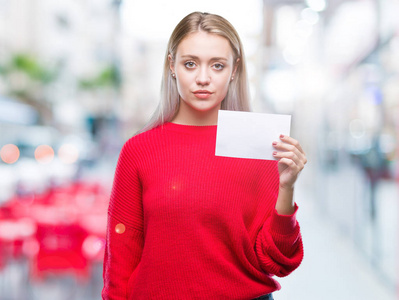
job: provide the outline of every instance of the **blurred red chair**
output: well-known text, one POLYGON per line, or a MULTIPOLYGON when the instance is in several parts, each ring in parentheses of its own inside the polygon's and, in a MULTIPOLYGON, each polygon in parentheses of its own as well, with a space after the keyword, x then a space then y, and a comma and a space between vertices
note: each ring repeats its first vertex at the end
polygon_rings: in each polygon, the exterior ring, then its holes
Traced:
POLYGON ((20 258, 25 255, 24 251, 24 243, 29 240, 35 235, 37 228, 36 223, 32 219, 28 218, 22 218, 18 219, 0 219, 0 242, 1 246, 0 250, 0 255, 6 263, 9 259, 16 260, 20 258))
POLYGON ((79 226, 73 223, 71 224, 39 224, 38 227, 36 238, 39 244, 39 250, 37 254, 33 259, 31 265, 31 274, 34 279, 38 279, 40 280, 47 275, 53 274, 57 275, 68 274, 72 274, 80 279, 87 280, 89 275, 88 266, 88 261, 83 253, 82 248, 83 243, 87 235, 86 231, 79 226))

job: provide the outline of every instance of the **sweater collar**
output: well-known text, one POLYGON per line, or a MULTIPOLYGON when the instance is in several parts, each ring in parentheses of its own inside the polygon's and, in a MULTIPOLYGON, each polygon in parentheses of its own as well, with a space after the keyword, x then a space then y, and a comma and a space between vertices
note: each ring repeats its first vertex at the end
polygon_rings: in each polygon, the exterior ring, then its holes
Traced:
POLYGON ((164 129, 173 131, 178 132, 190 134, 208 134, 215 133, 217 128, 217 125, 208 125, 204 126, 190 125, 186 125, 169 122, 168 122, 160 126, 164 129))

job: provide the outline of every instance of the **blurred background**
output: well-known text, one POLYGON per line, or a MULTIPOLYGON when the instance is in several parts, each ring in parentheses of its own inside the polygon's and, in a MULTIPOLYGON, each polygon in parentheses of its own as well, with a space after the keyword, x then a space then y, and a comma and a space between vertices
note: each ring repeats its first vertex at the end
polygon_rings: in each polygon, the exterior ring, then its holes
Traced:
POLYGON ((399 133, 399 0, 293 0, 201 1, 197 4, 189 1, 53 0, 0 0, 0 299, 99 299, 102 286, 102 262, 104 250, 107 205, 116 163, 122 144, 146 123, 158 103, 162 69, 167 40, 176 24, 188 13, 198 10, 221 14, 235 26, 243 41, 247 57, 253 110, 257 112, 289 114, 293 116, 292 136, 299 139, 310 160, 297 185, 296 200, 300 207, 298 218, 302 228, 305 247, 305 258, 300 268, 281 280, 282 290, 273 294, 276 300, 319 300, 398 299, 399 173, 397 140, 399 133))

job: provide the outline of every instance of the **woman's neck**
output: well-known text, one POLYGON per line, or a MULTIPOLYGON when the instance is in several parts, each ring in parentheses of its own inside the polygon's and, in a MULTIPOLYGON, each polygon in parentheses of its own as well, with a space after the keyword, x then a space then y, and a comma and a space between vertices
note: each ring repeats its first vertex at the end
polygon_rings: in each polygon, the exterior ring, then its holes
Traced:
POLYGON ((171 122, 174 123, 183 125, 206 126, 213 125, 217 125, 218 117, 218 112, 221 107, 215 107, 214 109, 207 111, 201 111, 193 109, 187 105, 181 104, 177 113, 171 122))

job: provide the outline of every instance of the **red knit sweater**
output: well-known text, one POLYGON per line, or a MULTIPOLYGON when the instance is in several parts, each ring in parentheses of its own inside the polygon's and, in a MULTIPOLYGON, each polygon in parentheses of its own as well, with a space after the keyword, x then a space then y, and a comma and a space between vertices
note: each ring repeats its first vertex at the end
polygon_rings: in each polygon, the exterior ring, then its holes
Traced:
POLYGON ((279 215, 274 208, 278 192, 279 179, 276 161, 221 157, 215 156, 216 126, 191 126, 168 123, 159 127, 135 136, 127 141, 122 149, 117 166, 109 208, 107 243, 104 261, 104 287, 102 293, 103 299, 249 299, 278 290, 280 286, 271 276, 286 276, 300 265, 303 256, 303 249, 299 226, 296 220, 296 212, 290 216, 279 215))

